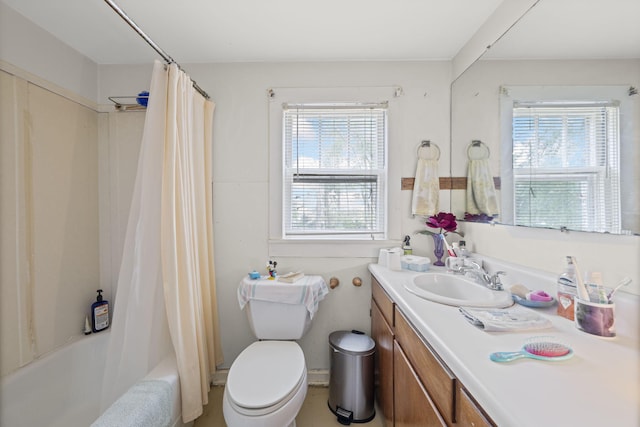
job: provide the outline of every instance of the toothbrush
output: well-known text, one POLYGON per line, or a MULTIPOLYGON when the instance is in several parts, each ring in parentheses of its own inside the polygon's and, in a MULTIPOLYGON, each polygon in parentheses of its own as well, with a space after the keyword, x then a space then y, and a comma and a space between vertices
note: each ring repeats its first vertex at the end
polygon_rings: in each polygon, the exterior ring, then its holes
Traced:
POLYGON ((620 288, 627 285, 633 281, 628 277, 624 277, 619 283, 607 296, 607 299, 610 304, 612 299, 614 295, 618 290, 620 288))
POLYGON ((450 257, 457 257, 457 256, 454 251, 450 245, 447 241, 445 237, 443 235, 443 239, 447 249, 447 251, 450 257))
POLYGON ((590 301, 589 294, 582 278, 581 272, 576 259, 574 256, 570 256, 575 269, 576 282, 577 294, 580 299, 586 301, 590 301))
POLYGON ((607 294, 603 286, 602 274, 599 272, 592 272, 591 275, 591 281, 595 284, 596 298, 595 297, 597 303, 602 303, 606 304, 608 301, 607 294))

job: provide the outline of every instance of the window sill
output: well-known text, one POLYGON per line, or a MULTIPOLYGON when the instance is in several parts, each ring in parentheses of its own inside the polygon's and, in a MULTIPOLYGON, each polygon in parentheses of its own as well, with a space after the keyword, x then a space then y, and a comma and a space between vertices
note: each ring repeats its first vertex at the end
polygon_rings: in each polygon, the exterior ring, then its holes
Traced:
POLYGON ((316 257, 335 258, 377 258, 379 254, 380 249, 401 246, 402 242, 399 240, 384 240, 366 241, 360 240, 356 241, 352 240, 284 240, 269 240, 269 257, 303 257, 312 258, 316 257))

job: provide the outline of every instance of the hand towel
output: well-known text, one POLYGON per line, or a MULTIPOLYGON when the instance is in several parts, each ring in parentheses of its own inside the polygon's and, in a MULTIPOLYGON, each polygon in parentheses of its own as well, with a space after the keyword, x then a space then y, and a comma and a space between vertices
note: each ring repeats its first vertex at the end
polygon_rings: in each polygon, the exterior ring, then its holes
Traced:
POLYGON ((499 214, 498 202, 492 174, 490 169, 489 160, 485 159, 469 159, 467 183, 466 204, 466 211, 471 214, 485 214, 489 216, 494 216, 499 214))
POLYGON ((420 216, 430 216, 439 213, 439 190, 438 161, 434 159, 418 158, 417 167, 415 176, 412 200, 412 214, 420 216))
POLYGON ((328 288, 322 276, 314 275, 305 276, 293 283, 280 282, 266 279, 252 280, 247 277, 242 280, 239 285, 237 291, 237 297, 241 310, 251 299, 266 301, 279 302, 291 304, 304 304, 308 311, 312 320, 317 311, 319 302, 328 294, 328 288))
POLYGON ((488 332, 507 332, 525 330, 545 329, 551 327, 552 323, 547 319, 528 309, 517 306, 512 308, 502 309, 459 308, 459 310, 469 322, 488 332))

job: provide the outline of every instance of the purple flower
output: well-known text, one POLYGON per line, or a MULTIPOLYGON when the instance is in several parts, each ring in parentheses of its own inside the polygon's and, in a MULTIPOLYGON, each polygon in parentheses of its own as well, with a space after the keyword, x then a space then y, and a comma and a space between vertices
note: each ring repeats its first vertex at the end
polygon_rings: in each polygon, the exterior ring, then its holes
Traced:
POLYGON ((431 228, 441 228, 440 232, 441 234, 443 229, 446 232, 455 232, 457 226, 456 217, 452 213, 440 212, 438 214, 430 217, 426 220, 426 225, 431 228))
POLYGON ((439 229, 436 231, 432 231, 428 229, 417 231, 418 234, 429 235, 441 235, 445 236, 449 233, 454 233, 464 237, 464 233, 457 231, 457 224, 455 214, 444 212, 439 212, 439 213, 428 218, 425 223, 428 228, 432 228, 439 229))
POLYGON ((487 223, 492 222, 494 218, 493 217, 483 213, 477 214, 471 214, 467 212, 465 212, 464 220, 466 221, 473 222, 478 222, 487 223))

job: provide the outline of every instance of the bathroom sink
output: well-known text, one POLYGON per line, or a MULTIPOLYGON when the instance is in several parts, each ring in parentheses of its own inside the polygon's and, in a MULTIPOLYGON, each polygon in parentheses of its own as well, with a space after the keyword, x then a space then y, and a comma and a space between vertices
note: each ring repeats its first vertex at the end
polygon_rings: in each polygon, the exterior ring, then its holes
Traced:
POLYGON ((494 308, 504 308, 512 305, 513 301, 511 295, 508 291, 494 291, 487 288, 466 277, 443 273, 425 273, 413 277, 410 282, 406 283, 404 286, 408 291, 422 298, 443 304, 455 306, 489 307, 494 308))

